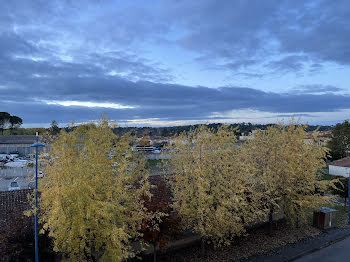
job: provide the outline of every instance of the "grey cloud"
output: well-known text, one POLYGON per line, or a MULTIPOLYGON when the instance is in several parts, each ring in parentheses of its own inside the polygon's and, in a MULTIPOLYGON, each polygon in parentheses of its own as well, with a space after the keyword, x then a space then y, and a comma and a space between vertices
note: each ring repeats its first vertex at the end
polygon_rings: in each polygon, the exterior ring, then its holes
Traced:
POLYGON ((33 44, 14 33, 4 33, 0 35, 0 67, 1 77, 0 82, 7 82, 16 79, 21 79, 25 78, 30 80, 35 75, 39 75, 43 78, 42 81, 53 76, 62 78, 76 76, 74 77, 91 76, 101 76, 112 72, 118 75, 123 75, 126 79, 135 80, 143 79, 146 80, 151 80, 159 82, 166 82, 172 79, 169 71, 151 63, 150 61, 133 56, 120 52, 111 52, 98 54, 96 53, 88 53, 80 57, 76 61, 70 62, 64 61, 57 57, 52 53, 45 49, 39 49, 33 44), (43 60, 36 61, 32 59, 38 57, 43 60))
POLYGON ((248 1, 218 1, 213 0, 195 1, 164 1, 150 5, 124 1, 118 2, 74 1, 37 1, 20 1, 20 5, 11 0, 3 4, 0 14, 8 26, 3 28, 18 27, 18 31, 30 40, 35 42, 42 36, 41 46, 51 46, 52 50, 59 49, 63 46, 73 52, 83 49, 91 54, 95 48, 109 51, 119 49, 144 53, 144 46, 150 43, 180 46, 195 53, 198 58, 195 62, 203 62, 205 69, 208 64, 225 65, 227 70, 238 70, 271 61, 270 65, 285 72, 303 69, 303 63, 308 59, 311 64, 309 71, 314 72, 321 69, 324 62, 332 62, 348 65, 350 61, 350 30, 348 18, 350 14, 350 3, 346 0, 301 1, 285 0, 275 2, 254 0, 248 1), (277 54, 288 58, 274 61, 277 54), (298 60, 295 54, 301 54, 303 60, 298 60), (71 46, 64 43, 71 41, 71 46), (247 56, 251 61, 247 64, 247 56))
POLYGON ((50 122, 53 118, 60 122, 67 122, 75 118, 80 122, 99 117, 104 112, 118 120, 127 120, 143 118, 158 118, 174 120, 193 119, 206 119, 214 113, 224 113, 231 110, 251 109, 285 115, 341 110, 350 108, 349 95, 341 93, 339 87, 318 85, 300 86, 288 93, 282 94, 244 87, 224 87, 216 89, 200 86, 196 87, 168 83, 174 81, 171 71, 156 61, 143 58, 148 44, 171 45, 189 50, 205 68, 230 71, 248 77, 262 77, 269 72, 302 72, 306 70, 313 72, 321 70, 325 62, 333 62, 346 65, 350 64, 349 42, 349 3, 345 1, 285 1, 273 2, 256 0, 250 1, 230 1, 218 2, 213 0, 195 1, 163 1, 159 4, 142 6, 128 1, 102 3, 94 1, 21 1, 17 4, 13 1, 6 1, 0 10, 0 88, 1 110, 24 116, 25 122, 50 122), (132 109, 69 107, 45 104, 43 100, 107 102, 136 106, 132 109), (260 66, 267 71, 256 72, 249 69, 260 66))
POLYGON ((350 5, 348 1, 298 1, 286 0, 277 2, 263 1, 227 1, 218 3, 217 1, 203 1, 189 4, 188 1, 177 1, 176 6, 170 0, 168 5, 174 6, 171 10, 175 24, 186 29, 186 32, 178 42, 185 48, 200 53, 202 59, 211 59, 215 62, 218 58, 227 60, 229 65, 233 61, 235 69, 245 65, 246 57, 253 57, 258 65, 263 60, 272 60, 277 53, 290 58, 271 63, 278 69, 294 71, 303 69, 303 63, 306 59, 314 63, 310 70, 315 73, 315 66, 318 71, 321 67, 316 65, 326 62, 332 62, 349 65, 350 61, 350 30, 348 17, 350 16, 350 5), (302 61, 297 57, 292 57, 296 54, 301 54, 302 61))
POLYGON ((39 119, 43 120, 59 118, 61 122, 67 122, 75 118, 79 121, 96 118, 106 112, 109 116, 118 120, 127 120, 145 118, 159 118, 171 120, 202 119, 208 118, 214 113, 222 113, 232 110, 252 109, 267 112, 273 112, 278 114, 291 113, 333 111, 349 108, 349 96, 332 94, 304 94, 300 93, 282 94, 261 91, 256 89, 241 87, 224 87, 216 89, 199 86, 193 87, 180 85, 156 83, 144 81, 134 82, 117 77, 75 77, 60 79, 53 78, 39 79, 34 79, 30 82, 20 84, 18 88, 5 89, 1 91, 2 110, 14 112, 24 116, 25 121, 35 122, 39 119), (136 107, 131 109, 121 109, 74 107, 66 107, 54 105, 46 105, 43 100, 109 102, 136 107), (22 100, 18 103, 18 94, 21 94, 22 100))
POLYGON ((286 72, 291 71, 298 72, 302 70, 304 66, 304 64, 308 61, 308 57, 307 56, 297 55, 290 55, 278 60, 272 61, 267 64, 267 66, 277 72, 286 72))
POLYGON ((295 92, 296 92, 304 94, 308 94, 327 93, 332 93, 342 91, 344 91, 344 89, 331 85, 313 84, 315 85, 301 85, 296 87, 292 89, 294 93, 295 92))
MULTIPOLYGON (((272 93, 245 87, 224 87, 216 89, 200 86, 196 87, 147 81, 131 81, 126 77, 105 75, 111 70, 126 74, 130 71, 141 79, 151 78, 156 81, 155 75, 159 72, 164 75, 164 71, 149 66, 146 61, 121 53, 89 54, 80 59, 85 63, 78 63, 49 59, 42 61, 35 61, 30 58, 32 52, 40 52, 25 41, 21 45, 21 39, 13 38, 18 42, 11 51, 11 54, 19 53, 24 48, 29 58, 16 58, 10 55, 0 61, 0 85, 6 87, 1 89, 2 110, 25 116, 24 120, 30 122, 46 121, 50 119, 57 119, 63 122, 68 122, 74 118, 80 121, 96 118, 106 112, 112 117, 118 120, 126 120, 144 118, 158 118, 174 120, 195 119, 205 119, 218 112, 224 113, 231 110, 252 109, 268 112, 285 113, 335 111, 349 107, 349 95, 328 94, 322 95, 310 92, 285 94, 272 93), (54 105, 47 105, 42 101, 83 101, 116 103, 136 107, 132 109, 121 109, 74 107, 66 107, 54 105)), ((337 91, 337 88, 319 86, 317 90, 337 91)))

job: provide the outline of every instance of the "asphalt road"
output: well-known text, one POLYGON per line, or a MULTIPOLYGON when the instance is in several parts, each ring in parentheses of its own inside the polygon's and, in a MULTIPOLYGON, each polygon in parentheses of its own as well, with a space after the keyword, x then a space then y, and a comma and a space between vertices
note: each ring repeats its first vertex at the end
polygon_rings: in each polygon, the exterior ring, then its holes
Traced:
POLYGON ((18 169, 18 172, 13 172, 11 169, 11 175, 1 175, 0 178, 0 191, 7 191, 9 186, 10 186, 11 182, 16 181, 22 190, 23 189, 27 189, 32 179, 33 181, 33 172, 23 172, 23 170, 18 169))
POLYGON ((322 249, 307 255, 295 261, 298 262, 345 262, 350 261, 350 237, 341 241, 322 249))

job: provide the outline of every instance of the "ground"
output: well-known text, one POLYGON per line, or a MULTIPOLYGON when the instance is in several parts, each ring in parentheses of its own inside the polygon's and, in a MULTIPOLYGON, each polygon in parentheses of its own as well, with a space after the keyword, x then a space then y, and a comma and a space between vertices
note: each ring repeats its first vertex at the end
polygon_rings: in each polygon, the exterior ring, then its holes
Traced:
MULTIPOLYGON (((200 246, 198 242, 184 248, 171 251, 165 254, 160 254, 158 261, 167 261, 171 262, 184 261, 243 261, 282 261, 280 257, 293 256, 297 250, 302 253, 306 250, 314 249, 314 246, 323 245, 334 239, 339 238, 338 229, 331 229, 327 231, 322 231, 309 225, 301 228, 292 228, 283 223, 279 223, 276 228, 272 237, 267 234, 266 228, 262 227, 248 232, 247 236, 237 239, 235 243, 230 246, 214 249, 210 244, 207 248, 207 255, 205 259, 200 259, 200 246), (289 247, 290 254, 283 254, 283 249, 289 247), (281 252, 280 256, 275 258, 275 254, 281 252)), ((335 226, 342 232, 347 224, 348 218, 348 209, 341 205, 334 203, 331 207, 337 210, 337 217, 335 226)))
POLYGON ((349 237, 345 239, 327 247, 323 248, 318 251, 309 254, 299 259, 295 260, 297 262, 314 262, 318 261, 327 262, 332 262, 349 261, 349 250, 348 250, 350 246, 350 237, 349 237))
POLYGON ((295 242, 306 237, 313 237, 321 233, 321 231, 315 228, 309 226, 305 228, 294 229, 286 227, 285 223, 281 223, 277 227, 272 237, 267 234, 267 230, 263 227, 252 231, 246 236, 241 238, 233 244, 229 246, 216 249, 209 245, 207 247, 205 259, 200 258, 200 245, 197 243, 181 249, 170 251, 166 254, 159 256, 159 262, 166 261, 172 262, 183 261, 207 261, 205 262, 214 261, 238 261, 259 253, 264 253, 284 245, 295 242))

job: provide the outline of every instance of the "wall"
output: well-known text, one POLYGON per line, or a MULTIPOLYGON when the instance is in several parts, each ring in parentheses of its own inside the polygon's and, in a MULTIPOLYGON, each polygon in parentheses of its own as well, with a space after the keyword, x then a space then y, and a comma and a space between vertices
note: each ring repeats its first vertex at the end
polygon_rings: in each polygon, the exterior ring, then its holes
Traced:
POLYGON ((349 167, 343 167, 339 166, 329 165, 329 174, 332 175, 347 177, 349 177, 350 169, 349 167))
POLYGON ((159 154, 150 153, 146 154, 147 159, 157 160, 164 159, 170 159, 171 157, 171 155, 169 154, 159 154))
POLYGON ((29 155, 29 154, 34 152, 34 148, 30 146, 32 145, 30 144, 0 144, 0 153, 4 153, 9 154, 9 153, 18 151, 19 152, 19 156, 24 157, 29 155))
POLYGON ((26 177, 27 175, 31 175, 32 177, 35 173, 35 171, 34 167, 12 167, 10 168, 0 168, 0 178, 13 177, 26 177))

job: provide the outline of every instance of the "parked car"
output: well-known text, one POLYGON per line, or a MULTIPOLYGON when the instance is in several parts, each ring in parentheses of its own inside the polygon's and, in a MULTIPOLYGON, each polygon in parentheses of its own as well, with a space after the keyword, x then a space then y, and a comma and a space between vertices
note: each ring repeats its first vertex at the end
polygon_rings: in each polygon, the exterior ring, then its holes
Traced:
POLYGON ((28 185, 28 188, 31 189, 35 189, 35 181, 30 181, 28 185))
POLYGON ((41 169, 38 173, 38 178, 42 178, 43 176, 43 171, 41 169))
POLYGON ((11 183, 8 189, 9 191, 20 190, 20 188, 18 182, 14 181, 12 182, 11 183))

